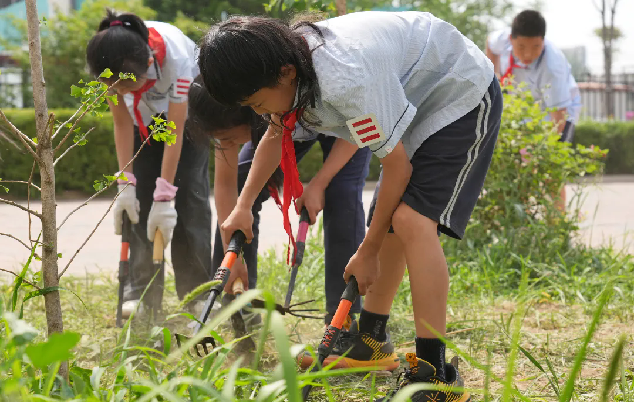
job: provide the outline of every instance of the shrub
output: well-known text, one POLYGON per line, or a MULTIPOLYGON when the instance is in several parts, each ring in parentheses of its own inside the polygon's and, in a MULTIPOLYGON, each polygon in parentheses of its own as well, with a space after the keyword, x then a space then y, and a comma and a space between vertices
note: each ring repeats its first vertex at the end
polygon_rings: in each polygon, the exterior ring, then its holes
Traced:
MULTIPOLYGON (((96 128, 90 136, 84 152, 79 155, 70 155, 60 164, 57 178, 57 192, 62 193, 68 191, 77 191, 87 193, 93 193, 92 183, 106 171, 113 172, 117 169, 116 156, 114 152, 113 125, 111 115, 107 112, 102 119, 88 118, 84 126, 96 128)), ((576 126, 574 143, 588 147, 592 145, 611 150, 605 160, 605 174, 630 174, 634 173, 634 135, 634 122, 616 122, 602 123, 585 121, 576 126)), ((7 179, 24 178, 29 176, 31 165, 27 155, 18 153, 14 147, 0 138, 0 177, 7 179)), ((298 165, 300 176, 304 182, 308 182, 316 173, 321 166, 323 156, 319 146, 314 146, 298 165)), ((10 120, 19 128, 27 133, 35 133, 34 113, 32 109, 15 109, 5 111, 10 120)), ((380 173, 380 160, 373 155, 367 181, 376 181, 380 173)), ((26 187, 12 185, 10 195, 14 197, 26 197, 26 187)), ((59 109, 54 111, 59 121, 70 117, 71 110, 59 109)), ((547 131, 546 126, 529 129, 527 125, 521 133, 527 133, 525 129, 547 131)), ((0 131, 8 131, 0 122, 0 131)), ((213 171, 214 158, 210 158, 210 164, 213 171)), ((213 185, 213 173, 210 178, 213 185)))
POLYGON ((587 146, 595 145, 610 150, 605 162, 605 174, 634 174, 634 139, 634 121, 624 122, 620 122, 614 121, 605 123, 603 122, 583 121, 575 128, 575 143, 587 146))
POLYGON ((479 261, 483 258, 496 261, 496 266, 503 267, 509 275, 507 286, 517 286, 522 268, 528 268, 533 276, 544 271, 535 264, 561 263, 566 258, 576 259, 581 251, 574 249, 571 239, 578 229, 580 220, 578 196, 568 197, 569 206, 567 214, 556 208, 556 201, 562 187, 573 178, 590 174, 600 174, 603 170, 606 151, 596 146, 586 147, 582 145, 559 142, 559 135, 554 131, 552 123, 543 120, 546 115, 534 101, 530 93, 523 92, 518 96, 505 94, 503 115, 499 137, 485 184, 473 213, 463 242, 445 241, 445 250, 449 259, 479 261))

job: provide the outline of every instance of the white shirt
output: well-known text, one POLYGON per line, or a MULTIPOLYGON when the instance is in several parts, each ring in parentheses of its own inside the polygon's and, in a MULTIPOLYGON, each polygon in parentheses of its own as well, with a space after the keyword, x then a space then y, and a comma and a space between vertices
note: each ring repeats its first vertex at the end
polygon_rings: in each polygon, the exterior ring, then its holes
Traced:
MULTIPOLYGON (((562 51, 555 47, 553 43, 546 39, 544 43, 544 49, 540 57, 528 66, 525 65, 515 58, 515 62, 522 68, 513 68, 513 75, 516 82, 525 82, 530 90, 535 100, 541 102, 543 108, 555 108, 559 109, 566 108, 568 115, 567 120, 576 123, 578 120, 581 109, 581 98, 578 86, 572 74, 570 65, 562 51)), ((492 53, 500 56, 500 68, 501 74, 505 74, 510 65, 510 56, 512 52, 512 47, 510 39, 511 30, 507 28, 493 33, 488 37, 488 46, 492 53)))
MULTIPOLYGON (((372 112, 385 135, 385 140, 369 147, 380 158, 388 156, 401 139, 410 158, 428 137, 460 118, 478 106, 494 77, 492 64, 477 46, 452 26, 428 13, 414 12, 358 12, 317 23, 324 35, 325 43, 320 47, 318 37, 306 30, 305 37, 311 49, 315 49, 312 55, 321 93, 315 108, 307 108, 305 113, 308 118, 316 118, 320 123, 314 130, 354 142, 346 122, 372 112)), ((294 134, 294 139, 303 140, 312 138, 314 134, 299 128, 294 134)))
MULTIPOLYGON (((157 60, 148 68, 147 79, 157 79, 155 85, 142 95, 138 108, 146 126, 152 123, 152 116, 161 113, 167 114, 169 102, 178 103, 186 102, 188 98, 188 90, 195 77, 200 73, 197 62, 198 50, 194 42, 185 35, 178 28, 166 23, 151 21, 144 22, 148 28, 154 28, 162 37, 166 47, 166 53, 163 65, 159 68, 157 60)), ((124 99, 135 125, 138 125, 133 113, 133 94, 125 94, 124 99)))

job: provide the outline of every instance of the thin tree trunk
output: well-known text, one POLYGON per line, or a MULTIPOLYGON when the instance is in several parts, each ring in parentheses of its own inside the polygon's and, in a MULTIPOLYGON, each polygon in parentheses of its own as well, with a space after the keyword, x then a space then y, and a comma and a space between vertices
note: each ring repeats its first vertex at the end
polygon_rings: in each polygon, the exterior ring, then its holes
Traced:
MULTIPOLYGON (((45 287, 59 286, 58 273, 55 186, 54 158, 51 135, 52 125, 47 129, 48 115, 45 85, 42 62, 39 23, 36 0, 26 0, 26 4, 31 75, 37 134, 38 142, 37 151, 41 176, 42 224, 42 274, 45 287)), ((61 305, 59 291, 45 294, 45 306, 48 334, 63 331, 63 325, 61 305)), ((65 361, 60 368, 59 373, 63 378, 68 379, 68 365, 65 361)))
POLYGON ((609 33, 609 51, 607 60, 606 71, 606 86, 608 89, 608 117, 613 118, 615 114, 615 102, 612 84, 612 66, 614 51, 614 43, 616 39, 616 35, 614 22, 616 9, 617 4, 618 0, 614 0, 611 6, 610 24, 609 33))
POLYGON ((346 14, 346 0, 335 0, 335 4, 337 12, 337 15, 340 16, 346 14))

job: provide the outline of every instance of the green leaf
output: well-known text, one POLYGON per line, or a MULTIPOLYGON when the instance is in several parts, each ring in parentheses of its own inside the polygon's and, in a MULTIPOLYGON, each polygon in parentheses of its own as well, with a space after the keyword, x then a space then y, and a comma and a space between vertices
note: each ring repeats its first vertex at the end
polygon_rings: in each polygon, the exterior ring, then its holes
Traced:
MULTIPOLYGON (((82 95, 82 88, 79 87, 75 85, 72 85, 71 88, 71 96, 76 97, 81 97, 82 95)), ((67 124, 67 127, 70 128, 69 125, 71 123, 67 124)))
POLYGON ((112 77, 113 74, 109 68, 106 68, 100 75, 101 78, 108 78, 112 77))
POLYGON ((38 144, 38 140, 37 137, 33 137, 32 140, 35 144, 38 144))
POLYGON ((75 347, 80 340, 80 336, 78 333, 70 332, 65 332, 63 333, 53 333, 49 335, 49 339, 46 342, 28 346, 26 352, 33 365, 38 368, 43 369, 52 363, 66 361, 72 357, 71 349, 75 347))
POLYGON ((18 318, 13 312, 7 312, 3 315, 3 319, 8 323, 11 333, 13 342, 17 345, 22 345, 27 343, 34 339, 38 335, 38 331, 33 327, 25 321, 18 318))
POLYGON ((105 97, 108 99, 115 105, 118 105, 118 99, 116 93, 115 95, 107 96, 105 97))
POLYGON ((59 253, 57 254, 58 258, 62 258, 62 253, 59 253))

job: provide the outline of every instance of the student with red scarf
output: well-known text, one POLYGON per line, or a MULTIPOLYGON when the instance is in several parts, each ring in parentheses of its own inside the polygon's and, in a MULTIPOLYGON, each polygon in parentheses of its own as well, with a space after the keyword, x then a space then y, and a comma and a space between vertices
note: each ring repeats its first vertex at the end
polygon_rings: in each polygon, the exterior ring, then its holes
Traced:
MULTIPOLYGON (((112 88, 117 95, 117 103, 108 102, 114 121, 114 136, 119 169, 124 169, 127 180, 119 180, 120 194, 114 205, 115 233, 121 234, 124 210, 133 224, 130 242, 130 280, 125 289, 123 315, 128 316, 137 307, 141 295, 154 275, 152 256, 152 242, 157 229, 162 233, 165 246, 171 243, 171 259, 174 270, 178 297, 182 298, 199 285, 211 279, 211 212, 209 200, 209 144, 193 143, 184 129, 187 112, 189 87, 199 72, 196 62, 197 50, 196 45, 177 28, 169 24, 144 20, 131 13, 117 14, 109 9, 95 35, 88 44, 86 52, 90 72, 97 77, 107 68, 113 72, 112 78, 103 80, 110 85, 118 79, 120 73, 133 73, 137 80, 128 79, 120 81, 112 88), (175 123, 176 143, 169 146, 151 139, 132 163, 125 167, 151 132, 152 116, 160 116, 175 123)), ((162 285, 163 277, 154 279, 162 285)))

